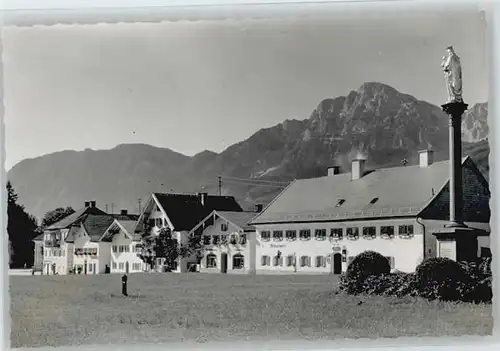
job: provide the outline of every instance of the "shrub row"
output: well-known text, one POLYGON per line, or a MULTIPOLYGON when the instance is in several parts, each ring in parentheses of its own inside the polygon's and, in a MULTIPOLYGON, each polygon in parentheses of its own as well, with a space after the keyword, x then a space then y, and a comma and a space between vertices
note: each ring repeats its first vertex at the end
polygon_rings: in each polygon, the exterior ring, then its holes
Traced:
POLYGON ((394 296, 400 297, 407 296, 418 296, 433 300, 476 302, 490 302, 492 297, 491 276, 491 270, 488 265, 492 262, 486 260, 476 263, 459 263, 446 258, 432 258, 424 260, 417 268, 415 273, 405 273, 401 272, 391 273, 389 263, 385 257, 374 251, 367 251, 358 255, 348 267, 346 272, 341 278, 339 286, 341 291, 353 295, 360 294, 394 296))

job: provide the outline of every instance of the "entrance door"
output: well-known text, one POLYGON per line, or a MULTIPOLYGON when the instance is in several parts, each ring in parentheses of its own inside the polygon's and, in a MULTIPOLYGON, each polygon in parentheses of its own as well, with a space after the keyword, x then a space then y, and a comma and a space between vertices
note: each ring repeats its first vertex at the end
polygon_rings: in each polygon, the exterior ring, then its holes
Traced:
POLYGON ((336 274, 341 274, 342 272, 342 257, 341 253, 335 253, 333 256, 333 273, 336 274))
POLYGON ((129 262, 127 261, 125 265, 126 274, 129 274, 129 262))
POLYGON ((227 273, 227 268, 228 260, 227 253, 222 253, 221 256, 221 273, 227 273))

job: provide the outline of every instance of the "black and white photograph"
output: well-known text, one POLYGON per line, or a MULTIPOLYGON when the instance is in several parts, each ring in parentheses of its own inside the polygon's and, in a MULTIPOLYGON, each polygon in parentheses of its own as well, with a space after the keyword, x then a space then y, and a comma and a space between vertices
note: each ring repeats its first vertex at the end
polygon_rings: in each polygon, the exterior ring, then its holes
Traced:
POLYGON ((333 4, 323 13, 307 16, 119 22, 115 23, 63 23, 51 25, 6 25, 2 29, 3 98, 5 131, 6 223, 11 348, 93 345, 196 344, 308 340, 313 341, 414 338, 485 337, 493 334, 491 226, 488 105, 491 73, 486 12, 475 3, 438 6, 425 5, 377 11, 361 2, 354 12, 333 4))

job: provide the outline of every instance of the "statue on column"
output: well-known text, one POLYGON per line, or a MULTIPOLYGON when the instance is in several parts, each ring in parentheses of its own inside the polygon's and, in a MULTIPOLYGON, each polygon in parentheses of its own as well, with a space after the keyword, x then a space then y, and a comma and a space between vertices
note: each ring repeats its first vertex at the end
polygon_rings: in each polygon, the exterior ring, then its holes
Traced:
POLYGON ((442 61, 441 66, 444 72, 447 86, 448 96, 448 103, 459 102, 463 102, 462 97, 462 70, 461 66, 460 59, 454 50, 452 46, 446 47, 447 55, 443 57, 442 61))

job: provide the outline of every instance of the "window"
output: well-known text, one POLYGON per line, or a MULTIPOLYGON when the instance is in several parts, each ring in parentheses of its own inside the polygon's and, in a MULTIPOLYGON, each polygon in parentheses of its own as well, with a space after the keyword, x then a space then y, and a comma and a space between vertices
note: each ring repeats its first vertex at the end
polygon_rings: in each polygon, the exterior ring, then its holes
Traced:
POLYGON ((283 231, 273 231, 273 240, 276 241, 282 241, 283 239, 283 231))
POLYGON ((228 230, 228 224, 226 223, 222 223, 221 226, 221 231, 225 231, 224 232, 228 230))
POLYGON ((240 245, 246 245, 247 239, 246 234, 240 234, 240 245))
POLYGON ((115 254, 118 250, 118 249, 117 245, 113 245, 112 248, 112 249, 115 254))
POLYGON ((393 238, 394 236, 394 226, 381 226, 380 231, 380 236, 383 238, 393 238))
POLYGON ((216 255, 212 253, 206 256, 206 267, 209 268, 216 268, 217 266, 217 264, 216 255))
POLYGON ((310 257, 308 256, 301 256, 301 267, 310 267, 310 257))
POLYGON ((316 266, 317 268, 322 267, 326 267, 326 257, 324 256, 317 256, 316 259, 316 266))
POLYGON ((297 233, 296 230, 287 230, 286 233, 286 240, 289 241, 295 241, 297 237, 297 233))
POLYGON ((163 225, 163 219, 161 218, 156 218, 155 221, 155 226, 159 228, 161 228, 163 225))
POLYGON ((341 240, 343 237, 343 228, 332 228, 330 231, 330 238, 334 240, 341 240))
POLYGON ((141 271, 141 263, 132 263, 132 270, 135 271, 141 271))
POLYGON ((223 245, 227 245, 228 239, 227 235, 222 235, 220 236, 221 240, 221 244, 223 245))
POLYGON ((287 255, 286 264, 289 267, 294 265, 294 257, 293 255, 289 255, 288 257, 287 255))
POLYGON ((345 203, 345 199, 339 199, 336 205, 336 207, 338 207, 342 206, 343 203, 345 203))
POLYGON ((346 229, 346 235, 348 239, 355 240, 359 238, 359 228, 355 227, 351 227, 346 229))
POLYGON ((299 233, 301 241, 302 240, 310 240, 311 236, 311 231, 308 229, 304 229, 299 231, 301 232, 299 233))
POLYGON ((112 269, 116 270, 117 268, 117 263, 114 261, 112 261, 112 269))
POLYGON ((244 267, 244 257, 243 255, 238 253, 233 256, 233 269, 243 269, 244 267))
POLYGON ((270 266, 270 257, 266 255, 263 255, 261 258, 261 265, 264 266, 270 266))
POLYGON ((315 232, 315 239, 318 240, 322 240, 320 241, 326 240, 326 229, 316 229, 315 232))
POLYGON ((261 237, 262 241, 269 241, 270 239, 270 231, 262 231, 261 233, 261 237))
POLYGON ((232 236, 231 234, 230 240, 230 244, 232 245, 236 245, 237 243, 237 236, 233 234, 232 236))
POLYGON ((214 245, 218 245, 220 243, 220 239, 219 235, 214 235, 213 238, 213 243, 214 245))
POLYGON ((372 239, 376 238, 376 227, 372 226, 368 227, 363 227, 363 238, 368 239, 372 239))
POLYGON ((119 270, 124 270, 124 264, 125 263, 121 262, 119 264, 119 270))
POLYGON ((203 237, 203 244, 206 245, 210 245, 211 241, 211 237, 207 235, 203 237))
POLYGON ((400 225, 399 228, 399 236, 408 238, 413 236, 414 232, 413 231, 413 225, 400 225))
POLYGON ((273 265, 276 266, 283 266, 283 257, 281 256, 274 256, 273 261, 273 265))
POLYGON ((88 264, 88 272, 92 272, 93 265, 92 264, 88 264))

